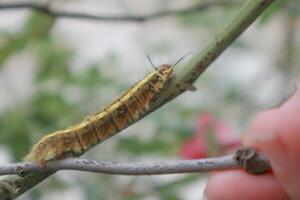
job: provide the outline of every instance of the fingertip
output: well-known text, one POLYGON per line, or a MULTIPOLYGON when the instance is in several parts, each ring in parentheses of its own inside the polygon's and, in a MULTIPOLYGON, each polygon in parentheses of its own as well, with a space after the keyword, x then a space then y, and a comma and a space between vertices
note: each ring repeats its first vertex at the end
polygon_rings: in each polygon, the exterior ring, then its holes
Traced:
POLYGON ((300 108, 300 102, 299 104, 300 98, 300 79, 297 83, 295 91, 290 95, 290 96, 279 108, 289 107, 293 107, 293 109, 296 107, 300 108))
POLYGON ((299 133, 300 129, 299 117, 300 109, 300 92, 299 87, 290 98, 283 104, 279 108, 266 111, 258 115, 253 122, 250 131, 245 136, 243 141, 245 145, 255 147, 261 150, 267 157, 270 162, 275 175, 280 182, 282 186, 293 199, 300 199, 299 187, 300 185, 300 175, 298 171, 300 164, 299 151, 300 153, 300 137, 299 133))
POLYGON ((285 193, 281 188, 277 181, 273 176, 269 174, 258 176, 248 174, 240 170, 232 170, 228 171, 216 173, 209 178, 205 191, 205 195, 207 199, 214 200, 230 200, 241 199, 245 200, 260 199, 270 199, 283 200, 288 199, 285 193))

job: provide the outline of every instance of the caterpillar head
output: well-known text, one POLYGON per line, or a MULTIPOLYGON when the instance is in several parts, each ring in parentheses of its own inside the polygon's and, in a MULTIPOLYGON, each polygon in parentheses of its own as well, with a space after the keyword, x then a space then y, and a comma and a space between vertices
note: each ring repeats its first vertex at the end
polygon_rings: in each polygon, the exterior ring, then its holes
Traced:
POLYGON ((147 55, 147 57, 150 63, 155 70, 156 71, 160 74, 167 79, 171 78, 171 77, 173 74, 175 66, 186 57, 189 53, 187 53, 176 61, 175 64, 163 64, 158 67, 155 66, 152 61, 149 55, 147 55))
POLYGON ((159 73, 168 79, 172 76, 174 71, 174 66, 176 65, 171 66, 173 65, 165 64, 163 64, 159 66, 157 70, 159 73))

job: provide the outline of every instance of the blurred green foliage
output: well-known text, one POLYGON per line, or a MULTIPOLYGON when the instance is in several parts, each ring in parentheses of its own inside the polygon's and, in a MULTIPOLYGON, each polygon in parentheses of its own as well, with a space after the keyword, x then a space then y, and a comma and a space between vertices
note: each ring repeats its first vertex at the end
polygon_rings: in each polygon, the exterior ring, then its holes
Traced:
POLYGON ((24 49, 25 48, 29 45, 30 45, 44 41, 49 37, 49 32, 54 24, 55 20, 55 19, 49 16, 41 15, 37 13, 33 13, 27 20, 22 30, 22 32, 14 34, 15 35, 4 35, 5 38, 4 43, 5 44, 1 44, 0 65, 1 68, 2 64, 13 54, 24 49))

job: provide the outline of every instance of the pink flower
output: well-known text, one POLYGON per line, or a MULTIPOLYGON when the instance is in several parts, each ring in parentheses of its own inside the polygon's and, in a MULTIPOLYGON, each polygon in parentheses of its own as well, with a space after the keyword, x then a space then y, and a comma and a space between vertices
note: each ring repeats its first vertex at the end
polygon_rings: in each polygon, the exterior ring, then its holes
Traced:
POLYGON ((184 159, 198 159, 223 154, 230 150, 231 150, 239 146, 241 142, 241 140, 239 136, 234 135, 232 130, 227 124, 220 120, 214 117, 211 113, 205 112, 200 115, 197 120, 196 133, 185 141, 180 150, 180 156, 184 159))
POLYGON ((185 142, 182 146, 180 152, 181 157, 184 159, 196 159, 208 157, 208 153, 206 145, 202 139, 194 136, 185 141, 185 142))

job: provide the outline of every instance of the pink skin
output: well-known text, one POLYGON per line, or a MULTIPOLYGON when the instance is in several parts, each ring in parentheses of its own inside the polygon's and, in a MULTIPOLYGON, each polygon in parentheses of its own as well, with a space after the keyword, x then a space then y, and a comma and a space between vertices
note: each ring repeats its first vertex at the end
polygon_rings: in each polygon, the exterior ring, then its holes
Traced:
POLYGON ((258 115, 253 122, 249 131, 244 138, 243 143, 246 146, 253 146, 261 151, 266 155, 270 162, 272 167, 273 172, 263 175, 257 176, 248 174, 241 170, 234 170, 214 173, 209 179, 205 191, 207 198, 211 200, 250 200, 254 199, 271 200, 285 200, 289 199, 296 200, 300 200, 300 88, 298 88, 291 98, 286 101, 283 105, 278 108, 266 111, 258 115))

